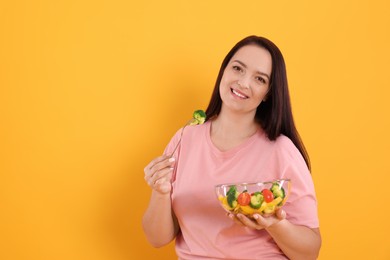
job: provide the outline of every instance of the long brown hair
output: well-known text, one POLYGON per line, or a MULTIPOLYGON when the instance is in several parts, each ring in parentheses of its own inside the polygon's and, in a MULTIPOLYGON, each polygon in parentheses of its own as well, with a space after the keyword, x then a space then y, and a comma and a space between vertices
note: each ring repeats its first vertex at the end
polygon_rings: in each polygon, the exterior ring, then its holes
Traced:
POLYGON ((311 168, 310 161, 308 154, 297 130, 293 118, 290 99, 285 62, 282 54, 278 47, 272 42, 264 37, 254 36, 248 36, 240 41, 231 49, 222 62, 221 66, 209 104, 206 110, 207 120, 219 114, 222 106, 222 100, 220 96, 219 87, 224 71, 234 54, 241 48, 248 45, 256 45, 265 49, 271 54, 272 60, 272 69, 270 83, 270 89, 267 95, 267 99, 258 106, 255 117, 256 121, 259 122, 270 140, 274 140, 282 134, 288 137, 295 145, 302 155, 310 171, 311 168))

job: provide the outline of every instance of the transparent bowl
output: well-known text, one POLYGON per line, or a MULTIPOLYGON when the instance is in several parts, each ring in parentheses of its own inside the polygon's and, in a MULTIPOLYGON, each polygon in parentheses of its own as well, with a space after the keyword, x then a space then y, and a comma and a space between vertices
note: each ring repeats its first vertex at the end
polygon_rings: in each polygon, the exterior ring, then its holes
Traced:
POLYGON ((235 214, 241 213, 251 218, 253 214, 265 215, 264 214, 270 215, 274 214, 276 210, 284 205, 290 192, 291 183, 290 179, 277 179, 279 180, 251 183, 233 183, 216 185, 215 190, 217 197, 221 205, 227 212, 235 214))

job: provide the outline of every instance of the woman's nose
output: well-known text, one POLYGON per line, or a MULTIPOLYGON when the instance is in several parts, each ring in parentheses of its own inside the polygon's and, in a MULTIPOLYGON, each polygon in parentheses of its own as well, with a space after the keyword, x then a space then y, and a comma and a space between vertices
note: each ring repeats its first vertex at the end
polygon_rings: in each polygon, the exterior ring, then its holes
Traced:
POLYGON ((237 82, 238 86, 242 88, 246 88, 249 89, 250 87, 250 85, 248 81, 244 80, 240 79, 242 80, 240 80, 237 82))

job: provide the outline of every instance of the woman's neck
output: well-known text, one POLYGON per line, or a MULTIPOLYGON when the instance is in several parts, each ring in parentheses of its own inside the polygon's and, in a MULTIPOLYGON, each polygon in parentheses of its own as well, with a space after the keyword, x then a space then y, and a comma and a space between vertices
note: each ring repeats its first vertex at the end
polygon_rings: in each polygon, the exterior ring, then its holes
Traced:
POLYGON ((255 121, 254 118, 247 115, 238 114, 220 113, 216 118, 212 120, 210 135, 213 142, 220 150, 225 151, 230 149, 240 144, 252 136, 257 132, 260 127, 255 121))

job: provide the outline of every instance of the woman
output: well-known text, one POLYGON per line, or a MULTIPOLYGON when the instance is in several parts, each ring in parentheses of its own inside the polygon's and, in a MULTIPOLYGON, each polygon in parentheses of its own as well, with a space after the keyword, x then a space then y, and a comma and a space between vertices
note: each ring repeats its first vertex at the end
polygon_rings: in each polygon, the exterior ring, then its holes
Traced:
POLYGON ((181 131, 177 132, 168 145, 163 155, 151 161, 144 169, 145 179, 152 189, 151 199, 143 218, 143 226, 146 236, 151 244, 156 247, 164 246, 176 238, 176 253, 180 259, 316 259, 319 253, 321 242, 317 212, 317 204, 311 175, 309 158, 296 130, 291 110, 284 59, 279 49, 270 41, 262 37, 250 36, 237 43, 227 55, 222 64, 207 111, 207 122, 201 125, 186 127, 179 148, 171 158, 170 156, 179 140, 181 131), (285 205, 272 216, 253 215, 254 219, 250 219, 241 214, 226 216, 214 194, 215 184, 254 181, 266 181, 288 177, 292 183, 291 193, 285 205))

